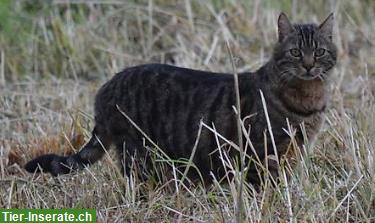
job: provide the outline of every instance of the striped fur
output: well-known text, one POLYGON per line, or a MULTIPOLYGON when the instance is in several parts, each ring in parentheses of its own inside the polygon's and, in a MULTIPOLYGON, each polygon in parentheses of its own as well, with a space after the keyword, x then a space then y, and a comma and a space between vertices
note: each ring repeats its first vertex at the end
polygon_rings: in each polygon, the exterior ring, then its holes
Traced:
MULTIPOLYGON (((66 157, 51 154, 39 157, 29 162, 25 167, 30 173, 39 170, 38 166, 54 175, 64 174, 76 169, 80 169, 99 160, 104 155, 104 149, 110 149, 111 144, 115 146, 124 164, 123 170, 128 173, 135 161, 146 160, 140 166, 146 171, 150 163, 150 153, 146 148, 151 144, 144 141, 144 137, 119 110, 125 113, 172 159, 189 159, 197 136, 200 120, 209 125, 214 124, 217 131, 229 140, 237 142, 236 121, 233 106, 235 102, 234 79, 232 74, 206 72, 158 64, 150 64, 128 68, 117 74, 98 90, 95 102, 95 126, 90 141, 76 154, 66 157)), ((287 120, 297 129, 296 138, 301 145, 303 141, 300 125, 304 122, 308 138, 313 138, 319 130, 329 94, 327 89, 330 71, 336 62, 336 49, 332 41, 332 28, 333 18, 331 14, 320 26, 313 24, 303 24, 291 25, 287 17, 282 13, 279 18, 279 40, 275 47, 272 58, 255 73, 243 73, 239 75, 239 87, 241 99, 242 118, 252 115, 246 122, 246 126, 251 126, 250 137, 259 157, 264 160, 267 145, 269 155, 273 153, 271 144, 264 145, 264 135, 267 125, 259 93, 261 89, 267 102, 268 111, 279 156, 285 154, 290 141, 289 137, 285 132, 287 120)), ((203 127, 193 160, 205 180, 210 179, 210 171, 220 179, 224 173, 214 135, 207 129, 203 127)), ((247 175, 249 181, 258 183, 258 174, 251 172, 247 175)), ((197 176, 197 172, 191 171, 188 175, 193 178, 197 176)), ((237 152, 232 149, 229 156, 236 156, 237 152)), ((251 150, 247 150, 250 156, 254 155, 251 150)), ((256 168, 250 165, 250 169, 256 168)))

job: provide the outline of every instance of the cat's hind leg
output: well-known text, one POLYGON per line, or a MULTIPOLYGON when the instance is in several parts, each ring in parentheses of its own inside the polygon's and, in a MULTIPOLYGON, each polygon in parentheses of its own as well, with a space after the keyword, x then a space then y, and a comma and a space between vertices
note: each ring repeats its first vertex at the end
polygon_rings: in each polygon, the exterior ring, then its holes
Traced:
POLYGON ((136 145, 129 140, 125 140, 120 142, 116 144, 116 148, 117 152, 120 162, 120 166, 122 175, 129 177, 132 175, 138 178, 142 181, 147 180, 150 174, 150 159, 149 154, 145 148, 140 144, 136 143, 136 145))

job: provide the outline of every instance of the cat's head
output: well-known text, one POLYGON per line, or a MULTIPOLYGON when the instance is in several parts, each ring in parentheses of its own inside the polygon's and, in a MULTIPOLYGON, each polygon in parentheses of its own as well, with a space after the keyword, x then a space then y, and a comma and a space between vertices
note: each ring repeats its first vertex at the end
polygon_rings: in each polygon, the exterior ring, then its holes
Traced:
POLYGON ((333 24, 334 19, 332 12, 320 25, 314 24, 291 24, 285 13, 281 13, 278 19, 278 34, 279 36, 278 43, 275 48, 273 57, 276 65, 279 71, 280 78, 284 81, 295 79, 310 80, 318 78, 324 80, 336 63, 337 50, 335 45, 332 40, 333 24))

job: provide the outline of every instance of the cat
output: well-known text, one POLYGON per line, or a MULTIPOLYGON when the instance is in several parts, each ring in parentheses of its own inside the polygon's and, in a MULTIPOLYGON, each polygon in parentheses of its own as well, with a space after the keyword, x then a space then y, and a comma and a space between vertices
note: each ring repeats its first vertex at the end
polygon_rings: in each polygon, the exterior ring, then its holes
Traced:
MULTIPOLYGON (((40 156, 28 162, 24 167, 28 172, 43 171, 56 175, 69 173, 73 170, 81 169, 98 161, 113 144, 116 148, 119 159, 123 159, 122 171, 128 174, 135 163, 145 159, 145 163, 137 163, 145 170, 149 168, 151 156, 147 145, 154 147, 145 137, 149 137, 171 160, 189 159, 195 146, 195 153, 192 160, 199 171, 190 171, 188 176, 193 178, 199 176, 205 180, 212 178, 211 173, 219 179, 225 175, 223 164, 219 154, 216 136, 207 128, 200 128, 201 120, 209 126, 214 126, 217 132, 230 141, 238 143, 237 117, 233 107, 236 103, 236 95, 233 74, 207 72, 160 64, 147 64, 128 68, 117 74, 100 88, 95 98, 95 124, 91 138, 78 153, 70 156, 62 156, 51 154, 40 156), (199 130, 201 134, 197 138, 199 130)), ((266 156, 274 154, 263 104, 260 95, 261 90, 266 102, 269 119, 278 156, 287 155, 287 151, 291 144, 291 138, 285 131, 288 127, 287 122, 295 128, 295 138, 300 147, 304 141, 303 132, 300 127, 303 123, 306 133, 307 139, 312 140, 318 132, 323 122, 323 116, 329 97, 328 87, 332 69, 336 64, 337 50, 332 38, 334 17, 332 13, 320 24, 291 24, 286 15, 281 13, 278 19, 278 40, 269 61, 254 73, 239 73, 238 78, 240 99, 241 119, 246 118, 245 127, 250 126, 250 138, 258 157, 263 163, 266 156)), ((259 173, 248 171, 247 180, 252 183, 259 183, 259 173)), ((231 158, 238 156, 238 150, 231 149, 227 151, 231 158)), ((246 166, 253 170, 257 168, 246 158, 246 166)), ((254 151, 247 149, 247 156, 254 157, 254 151)))

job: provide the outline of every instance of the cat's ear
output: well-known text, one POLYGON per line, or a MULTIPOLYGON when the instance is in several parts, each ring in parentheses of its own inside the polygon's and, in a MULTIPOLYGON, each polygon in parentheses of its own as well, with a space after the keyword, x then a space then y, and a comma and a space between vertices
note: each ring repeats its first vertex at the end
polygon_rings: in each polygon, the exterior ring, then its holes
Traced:
POLYGON ((285 37, 289 34, 294 31, 294 29, 287 16, 283 12, 281 13, 280 14, 278 20, 278 34, 279 42, 283 41, 285 37))
POLYGON ((319 30, 321 34, 327 38, 327 39, 332 40, 333 27, 334 19, 333 13, 330 13, 328 17, 319 25, 319 30))

